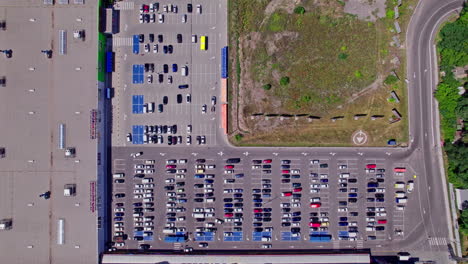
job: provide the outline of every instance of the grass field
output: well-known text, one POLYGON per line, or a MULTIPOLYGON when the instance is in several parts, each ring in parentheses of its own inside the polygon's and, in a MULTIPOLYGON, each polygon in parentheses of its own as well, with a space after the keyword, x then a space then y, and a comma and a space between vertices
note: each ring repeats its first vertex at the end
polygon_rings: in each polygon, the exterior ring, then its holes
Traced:
MULTIPOLYGON (((407 122, 405 118, 395 124, 388 124, 392 115, 391 109, 395 108, 406 118, 406 96, 404 58, 405 51, 389 45, 392 36, 393 18, 383 18, 373 22, 359 20, 356 16, 343 13, 343 4, 338 1, 325 1, 320 5, 316 5, 311 1, 301 1, 300 5, 306 10, 304 14, 297 14, 291 11, 296 7, 273 0, 231 0, 229 10, 229 31, 231 50, 231 64, 229 86, 229 95, 231 99, 230 120, 235 120, 236 124, 230 124, 233 145, 282 145, 286 146, 351 145, 351 134, 358 129, 366 130, 370 137, 368 146, 385 145, 389 138, 403 143, 407 141, 407 122), (250 118, 254 114, 266 114, 293 115, 310 115, 322 117, 319 121, 308 122, 305 117, 280 121, 278 117, 267 120, 263 117, 250 118), (382 84, 382 80, 389 74, 392 69, 400 79, 390 84, 382 84), (391 90, 399 95, 401 102, 397 103, 388 100, 391 90), (371 115, 384 115, 383 119, 369 120, 371 115), (331 122, 330 117, 343 116, 342 120, 331 122), (367 116, 356 120, 352 117, 357 114, 366 114, 367 116), (235 140, 234 136, 239 133, 243 135, 242 140, 235 140), (393 64, 389 61, 396 57, 399 63, 393 64)), ((410 11, 409 6, 417 1, 406 2, 400 13, 400 22, 403 27, 408 22, 410 11)), ((387 1, 387 6, 393 10, 393 1, 387 1)), ((401 33, 401 42, 405 38, 401 33)))

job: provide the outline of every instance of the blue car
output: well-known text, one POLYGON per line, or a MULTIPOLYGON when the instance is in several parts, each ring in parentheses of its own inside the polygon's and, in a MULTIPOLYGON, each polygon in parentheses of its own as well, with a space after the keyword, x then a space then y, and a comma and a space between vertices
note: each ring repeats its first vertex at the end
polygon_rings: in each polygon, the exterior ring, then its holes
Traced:
POLYGON ((256 203, 260 203, 264 200, 260 199, 254 199, 253 202, 256 203))
POLYGON ((349 192, 348 197, 354 198, 355 197, 357 197, 357 193, 350 193, 349 192))
POLYGON ((224 206, 224 207, 229 208, 233 207, 233 204, 231 203, 226 203, 224 206))
POLYGON ((367 187, 378 187, 378 183, 376 182, 369 182, 367 185, 367 187))
POLYGON ((203 174, 195 174, 194 177, 196 178, 200 178, 200 179, 205 177, 205 175, 203 174))
POLYGON ((177 64, 173 64, 172 66, 172 70, 173 72, 177 72, 178 69, 177 64))
POLYGON ((163 53, 166 54, 168 53, 168 48, 165 44, 163 47, 163 53))
POLYGON ((339 226, 348 226, 348 222, 339 222, 339 226))
POLYGON ((243 178, 244 176, 244 174, 242 173, 238 174, 237 175, 236 173, 235 178, 243 178))
POLYGON ((347 217, 340 217, 340 221, 342 221, 346 222, 348 220, 347 217))

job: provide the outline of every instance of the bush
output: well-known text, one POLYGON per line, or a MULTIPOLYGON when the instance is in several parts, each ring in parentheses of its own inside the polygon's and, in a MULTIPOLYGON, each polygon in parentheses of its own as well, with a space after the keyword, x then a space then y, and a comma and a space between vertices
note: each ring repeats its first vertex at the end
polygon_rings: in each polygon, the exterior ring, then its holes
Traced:
POLYGON ((386 18, 391 19, 393 19, 395 15, 395 14, 394 10, 390 9, 389 8, 386 12, 386 18))
POLYGON ((357 71, 354 72, 354 76, 359 79, 363 77, 362 71, 361 73, 358 69, 357 71))
POLYGON ((280 81, 280 85, 285 86, 289 84, 290 80, 290 78, 286 76, 285 76, 281 78, 280 81))
POLYGON ((297 6, 294 10, 294 13, 299 14, 304 14, 305 12, 305 8, 301 6, 297 6))
POLYGON ((241 141, 243 138, 244 137, 243 134, 236 134, 235 137, 236 142, 237 141, 241 141))
POLYGON ((398 79, 395 75, 391 74, 389 75, 388 75, 384 81, 385 84, 390 85, 395 83, 399 80, 398 79))
POLYGON ((271 84, 265 84, 264 86, 263 84, 263 89, 266 90, 270 90, 272 86, 271 84))
POLYGON ((340 53, 338 56, 338 57, 340 60, 344 60, 347 59, 347 58, 349 55, 345 53, 340 53))

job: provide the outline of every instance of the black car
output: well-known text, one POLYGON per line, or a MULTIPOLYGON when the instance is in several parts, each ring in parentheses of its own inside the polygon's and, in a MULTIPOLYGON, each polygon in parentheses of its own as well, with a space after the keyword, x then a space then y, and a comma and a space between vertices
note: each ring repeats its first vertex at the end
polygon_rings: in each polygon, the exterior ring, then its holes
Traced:
POLYGON ((292 187, 294 188, 298 188, 301 187, 301 183, 292 183, 292 187))
POLYGON ((192 13, 193 9, 193 8, 192 4, 188 3, 187 6, 187 11, 188 13, 192 13))
POLYGON ((350 203, 356 203, 357 202, 357 198, 349 198, 348 201, 350 203))
POLYGON ((377 182, 379 183, 383 183, 386 181, 382 178, 377 178, 377 182))
POLYGON ((182 43, 182 34, 177 34, 177 43, 182 43))
POLYGON ((197 158, 196 163, 204 163, 207 161, 204 159, 198 159, 197 158))
POLYGON ((196 192, 195 197, 201 198, 204 197, 204 194, 202 193, 197 193, 196 192))
POLYGON ((164 35, 160 34, 158 36, 158 42, 161 43, 163 42, 163 36, 164 35))
POLYGON ((266 169, 270 169, 272 166, 269 164, 265 165, 263 165, 263 168, 266 169))
POLYGON ((282 208, 282 212, 285 213, 289 213, 291 210, 291 208, 282 208))
POLYGON ((263 228, 257 227, 258 228, 254 228, 254 232, 263 232, 263 228))
POLYGON ((234 209, 232 208, 224 208, 224 213, 230 213, 234 212, 234 209))
POLYGON ((139 34, 139 43, 143 43, 144 41, 144 34, 139 34))
POLYGON ((195 197, 194 202, 202 202, 205 200, 202 198, 196 198, 195 197))
POLYGON ((164 74, 160 74, 159 73, 158 78, 159 83, 162 83, 164 78, 163 75, 164 74))
POLYGON ((155 34, 151 33, 149 35, 149 40, 152 44, 154 41, 154 35, 155 34))
POLYGON ((172 133, 175 134, 177 133, 177 125, 174 124, 172 127, 172 133))
POLYGON ((134 178, 143 178, 146 176, 143 174, 136 174, 135 173, 134 178))
POLYGON ((165 44, 163 47, 163 53, 166 54, 168 53, 168 48, 165 44))
POLYGON ((132 210, 137 213, 139 212, 143 212, 143 208, 139 207, 137 207, 132 210))
POLYGON ((153 74, 154 72, 154 63, 151 63, 149 69, 150 67, 150 70, 153 74))
POLYGON ((264 208, 263 211, 266 212, 272 212, 272 208, 264 208))
POLYGON ((259 222, 254 222, 253 225, 255 227, 259 227, 263 226, 263 223, 259 222))
POLYGON ((287 227, 291 226, 291 223, 287 222, 284 222, 280 225, 283 227, 287 227))
POLYGON ((166 186, 163 188, 167 191, 171 191, 174 190, 174 186, 166 186))
POLYGON ((148 244, 140 244, 139 247, 139 249, 144 250, 148 250, 152 247, 148 244))
POLYGON ((372 197, 368 198, 367 197, 367 202, 375 202, 375 198, 370 198, 372 197))
POLYGON ((239 198, 243 196, 243 194, 241 193, 235 193, 234 196, 234 198, 239 198))
POLYGON ((116 183, 123 183, 126 181, 123 179, 117 179, 113 182, 116 183))
POLYGON ((266 217, 268 218, 263 218, 263 221, 266 222, 271 222, 272 218, 266 217))
POLYGON ((358 216, 359 215, 358 212, 350 212, 350 216, 358 216))
POLYGON ((142 227, 135 227, 134 230, 136 232, 142 231, 145 229, 142 227))
POLYGON ((140 202, 136 202, 138 203, 133 203, 133 206, 137 207, 141 207, 143 204, 140 202))
POLYGON ((366 215, 369 216, 375 216, 375 212, 367 212, 366 215))
POLYGON ((376 193, 375 196, 377 198, 384 198, 384 194, 382 193, 376 193))
POLYGON ((385 229, 385 227, 383 226, 376 226, 376 231, 384 231, 385 229))
POLYGON ((161 113, 163 112, 163 104, 159 104, 158 107, 158 112, 161 113))
POLYGON ((167 64, 164 64, 163 67, 163 71, 164 73, 168 73, 168 71, 169 69, 167 64))
POLYGON ((282 179, 281 182, 284 183, 289 183, 290 181, 290 179, 282 179))
POLYGON ((168 130, 168 126, 167 125, 163 125, 165 126, 162 126, 162 133, 165 134, 166 134, 168 130))
POLYGON ((342 206, 347 206, 347 202, 345 201, 339 201, 339 205, 342 206))
POLYGON ((356 183, 357 181, 357 179, 355 178, 352 178, 348 179, 348 182, 351 183, 356 183))
MULTIPOLYGON (((168 104, 168 98, 169 97, 165 96, 163 98, 163 104, 166 105, 168 104)), ((166 128, 167 130, 167 125, 166 128)))
POLYGON ((173 53, 173 46, 172 45, 168 45, 168 53, 171 54, 173 53))
POLYGON ((300 232, 300 228, 298 227, 294 227, 292 228, 291 229, 291 233, 299 233, 300 232))
POLYGON ((376 198, 376 202, 384 202, 385 201, 384 198, 376 198))
POLYGON ((149 72, 150 68, 150 64, 149 63, 145 63, 144 66, 144 68, 145 72, 149 72))
POLYGON ((233 199, 231 198, 225 198, 224 197, 223 202, 228 203, 233 201, 233 199))
POLYGON ((135 235, 134 240, 141 241, 143 240, 143 237, 141 236, 136 236, 135 235))
POLYGON ((183 99, 181 94, 178 94, 177 97, 177 102, 178 104, 182 103, 182 99, 183 99))

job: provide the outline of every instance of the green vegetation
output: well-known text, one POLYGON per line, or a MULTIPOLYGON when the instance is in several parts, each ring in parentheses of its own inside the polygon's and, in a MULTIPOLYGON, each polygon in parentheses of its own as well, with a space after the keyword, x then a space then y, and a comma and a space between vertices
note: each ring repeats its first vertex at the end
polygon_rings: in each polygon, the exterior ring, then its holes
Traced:
POLYGON ((453 144, 447 143, 444 148, 448 158, 448 178, 454 185, 457 188, 468 189, 468 164, 466 158, 468 155, 468 144, 461 142, 453 144))
POLYGON ((436 93, 436 97, 439 103, 440 113, 442 117, 441 122, 441 128, 444 140, 450 143, 453 139, 455 134, 457 117, 466 116, 467 109, 466 104, 466 98, 458 96, 458 87, 463 85, 459 80, 456 80, 452 71, 456 66, 464 66, 468 64, 468 7, 464 6, 459 18, 455 21, 451 23, 447 23, 440 31, 440 40, 437 47, 440 55, 440 69, 445 72, 445 76, 443 77, 441 82, 438 86, 436 93))
POLYGON ((338 57, 340 60, 344 60, 348 58, 349 55, 345 53, 340 53, 338 56, 338 57))
POLYGON ((304 14, 306 10, 305 9, 305 8, 301 6, 297 6, 294 10, 294 13, 297 14, 304 14))
POLYGON ((236 134, 235 136, 235 140, 239 142, 240 141, 241 141, 244 136, 242 135, 244 134, 236 134))
POLYGON ((286 76, 285 76, 281 78, 280 81, 280 85, 285 86, 289 84, 290 80, 290 78, 286 76))
POLYGON ((384 81, 385 84, 390 85, 395 84, 398 80, 398 79, 395 75, 391 74, 389 75, 388 75, 384 81))
POLYGON ((271 15, 268 25, 268 30, 273 32, 277 32, 284 31, 286 25, 287 19, 287 14, 280 12, 276 12, 271 15))
POLYGON ((270 84, 265 84, 264 86, 263 84, 263 89, 266 90, 270 90, 272 87, 272 85, 270 84))
POLYGON ((357 78, 362 78, 363 76, 361 71, 357 70, 354 72, 354 76, 357 78))

